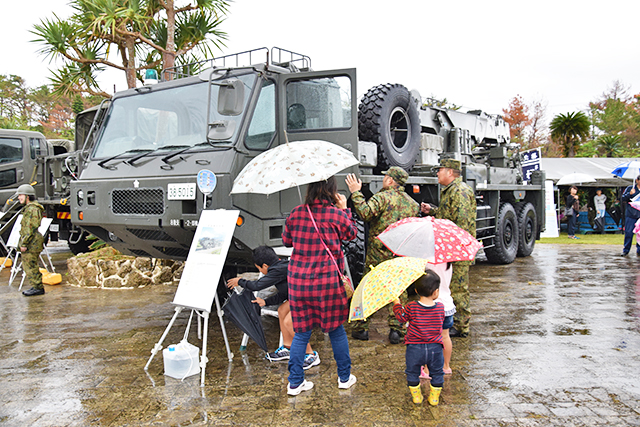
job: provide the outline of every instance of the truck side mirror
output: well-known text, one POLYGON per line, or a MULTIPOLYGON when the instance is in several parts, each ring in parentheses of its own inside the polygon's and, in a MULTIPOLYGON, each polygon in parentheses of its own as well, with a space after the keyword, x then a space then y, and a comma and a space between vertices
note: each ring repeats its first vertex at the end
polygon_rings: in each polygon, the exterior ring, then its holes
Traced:
POLYGON ((239 115, 243 112, 244 94, 244 83, 238 79, 229 79, 221 83, 216 83, 220 86, 217 109, 219 114, 227 116, 235 116, 239 115))
POLYGON ((236 121, 221 120, 209 124, 209 129, 206 137, 210 140, 219 141, 227 140, 231 138, 235 132, 236 126, 236 121))

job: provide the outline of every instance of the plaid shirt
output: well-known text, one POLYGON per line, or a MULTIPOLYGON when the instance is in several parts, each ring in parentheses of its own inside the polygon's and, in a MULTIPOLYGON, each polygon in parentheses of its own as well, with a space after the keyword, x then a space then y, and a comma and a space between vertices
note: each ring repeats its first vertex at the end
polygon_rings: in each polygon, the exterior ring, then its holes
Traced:
MULTIPOLYGON (((329 332, 343 324, 348 316, 347 298, 338 272, 323 245, 304 204, 293 209, 287 219, 282 238, 284 245, 293 248, 288 271, 289 298, 294 331, 301 333, 320 327, 323 332, 329 332)), ((344 268, 341 240, 354 240, 358 231, 349 209, 342 210, 325 202, 315 201, 310 206, 313 217, 326 245, 332 253, 340 269, 344 268)))

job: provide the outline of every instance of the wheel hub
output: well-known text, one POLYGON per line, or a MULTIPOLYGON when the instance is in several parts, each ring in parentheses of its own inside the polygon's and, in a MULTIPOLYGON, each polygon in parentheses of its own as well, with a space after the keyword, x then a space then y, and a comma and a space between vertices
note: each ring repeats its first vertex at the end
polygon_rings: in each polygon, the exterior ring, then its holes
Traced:
POLYGON ((398 150, 403 149, 407 144, 410 139, 409 119, 406 112, 403 108, 395 107, 391 113, 389 133, 390 139, 398 150))

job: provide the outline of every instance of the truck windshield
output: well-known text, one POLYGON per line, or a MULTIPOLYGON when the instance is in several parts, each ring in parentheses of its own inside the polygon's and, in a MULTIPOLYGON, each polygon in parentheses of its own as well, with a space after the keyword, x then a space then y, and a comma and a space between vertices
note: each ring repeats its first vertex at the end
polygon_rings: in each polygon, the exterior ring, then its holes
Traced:
MULTIPOLYGON (((217 105, 219 86, 211 85, 210 116, 207 120, 207 100, 209 92, 208 81, 188 85, 147 92, 115 99, 93 152, 93 158, 113 157, 128 151, 138 152, 145 150, 154 151, 165 146, 169 148, 195 146, 207 141, 208 124, 221 120, 237 122, 232 136, 227 141, 219 141, 223 146, 235 143, 242 116, 224 116, 217 113, 217 105)), ((237 77, 245 84, 245 107, 256 77, 252 73, 237 77)), ((205 148, 209 145, 201 144, 205 148)))

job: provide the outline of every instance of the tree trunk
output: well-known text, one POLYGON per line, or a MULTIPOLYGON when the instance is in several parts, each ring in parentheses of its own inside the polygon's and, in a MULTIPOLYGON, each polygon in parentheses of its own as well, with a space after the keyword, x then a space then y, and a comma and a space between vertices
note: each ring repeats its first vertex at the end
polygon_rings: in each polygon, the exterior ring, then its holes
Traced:
MULTIPOLYGON (((166 0, 167 28, 167 39, 166 50, 167 52, 163 53, 163 68, 167 69, 175 66, 175 54, 176 50, 175 45, 175 33, 176 21, 175 17, 176 13, 174 4, 174 0, 166 0)), ((170 80, 173 74, 165 73, 164 80, 170 80)))
POLYGON ((567 137, 566 142, 568 149, 568 156, 566 157, 575 157, 575 149, 574 142, 572 139, 572 138, 567 137))
POLYGON ((135 57, 135 41, 133 37, 128 37, 126 40, 127 55, 128 57, 125 64, 127 84, 129 89, 136 87, 136 80, 135 57))

